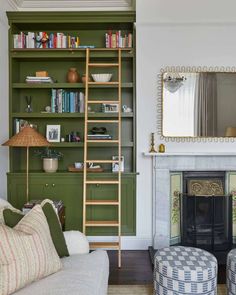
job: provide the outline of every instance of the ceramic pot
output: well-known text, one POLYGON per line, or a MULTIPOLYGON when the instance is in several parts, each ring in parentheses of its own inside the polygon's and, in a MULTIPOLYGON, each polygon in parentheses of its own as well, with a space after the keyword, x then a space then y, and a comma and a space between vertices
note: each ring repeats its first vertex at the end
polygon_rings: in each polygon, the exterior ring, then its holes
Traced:
POLYGON ((56 158, 43 158, 43 168, 45 172, 50 173, 56 172, 58 168, 58 159, 56 158))
POLYGON ((77 83, 79 80, 79 75, 76 68, 71 68, 68 70, 67 77, 67 82, 70 83, 77 83))

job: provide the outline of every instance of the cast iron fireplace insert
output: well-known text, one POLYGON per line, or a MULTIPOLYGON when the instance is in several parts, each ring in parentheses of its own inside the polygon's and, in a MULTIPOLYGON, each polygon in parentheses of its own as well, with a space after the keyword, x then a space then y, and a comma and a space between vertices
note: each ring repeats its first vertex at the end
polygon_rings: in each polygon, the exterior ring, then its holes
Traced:
POLYGON ((180 197, 181 215, 181 245, 201 248, 211 252, 218 256, 223 253, 227 254, 232 247, 232 195, 225 195, 225 172, 219 171, 206 172, 204 171, 194 171, 192 172, 184 172, 183 177, 183 193, 180 197))

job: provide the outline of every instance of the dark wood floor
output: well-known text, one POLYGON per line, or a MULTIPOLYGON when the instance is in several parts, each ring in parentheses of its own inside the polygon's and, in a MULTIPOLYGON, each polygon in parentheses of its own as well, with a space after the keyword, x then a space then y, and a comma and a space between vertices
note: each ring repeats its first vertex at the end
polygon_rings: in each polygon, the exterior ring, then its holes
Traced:
MULTIPOLYGON (((136 285, 153 284, 153 273, 152 266, 149 254, 149 251, 141 250, 128 250, 126 251, 122 251, 122 266, 119 270, 118 265, 117 251, 108 251, 108 253, 110 264, 110 268, 109 285, 136 285)), ((218 269, 218 284, 225 284, 225 265, 220 265, 218 269)))
POLYGON ((110 269, 109 284, 114 285, 124 285, 133 284, 135 285, 152 284, 153 280, 152 265, 149 256, 149 252, 144 250, 136 250, 134 251, 128 250, 126 251, 122 251, 122 267, 118 269, 118 264, 117 251, 108 251, 109 258, 110 264, 110 269))

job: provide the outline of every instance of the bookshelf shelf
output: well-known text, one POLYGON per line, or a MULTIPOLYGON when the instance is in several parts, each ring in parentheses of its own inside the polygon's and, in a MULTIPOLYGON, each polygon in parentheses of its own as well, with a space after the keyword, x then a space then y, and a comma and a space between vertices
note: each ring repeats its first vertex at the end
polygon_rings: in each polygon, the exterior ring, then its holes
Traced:
MULTIPOLYGON (((17 113, 13 113, 11 114, 12 118, 53 118, 84 118, 84 113, 45 113, 47 112, 41 113, 33 113, 19 112, 17 113)), ((119 116, 116 114, 118 113, 103 113, 99 112, 101 113, 89 113, 88 116, 90 118, 111 118, 119 116)), ((122 113, 121 117, 122 116, 124 118, 133 118, 133 112, 129 112, 131 113, 122 113)))

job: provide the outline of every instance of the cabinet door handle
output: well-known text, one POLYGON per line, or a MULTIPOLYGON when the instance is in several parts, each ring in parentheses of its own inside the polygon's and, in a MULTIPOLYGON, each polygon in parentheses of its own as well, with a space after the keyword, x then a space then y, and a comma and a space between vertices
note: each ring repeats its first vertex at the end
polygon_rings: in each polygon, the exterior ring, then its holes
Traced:
POLYGON ((55 184, 53 182, 52 187, 55 187, 55 184))
POLYGON ((96 184, 97 187, 99 187, 99 184, 96 184))
POLYGON ((45 187, 48 187, 48 183, 47 184, 46 182, 45 187))

